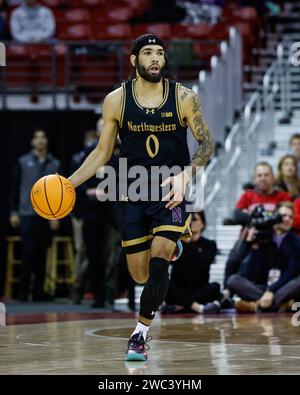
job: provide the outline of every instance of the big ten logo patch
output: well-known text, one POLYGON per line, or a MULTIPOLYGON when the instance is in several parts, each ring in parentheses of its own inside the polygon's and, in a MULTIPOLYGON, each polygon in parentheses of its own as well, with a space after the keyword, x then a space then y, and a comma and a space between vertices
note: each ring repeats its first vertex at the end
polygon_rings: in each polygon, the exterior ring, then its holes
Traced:
POLYGON ((168 117, 172 117, 173 115, 173 113, 171 112, 162 112, 161 115, 161 117, 165 118, 168 117))

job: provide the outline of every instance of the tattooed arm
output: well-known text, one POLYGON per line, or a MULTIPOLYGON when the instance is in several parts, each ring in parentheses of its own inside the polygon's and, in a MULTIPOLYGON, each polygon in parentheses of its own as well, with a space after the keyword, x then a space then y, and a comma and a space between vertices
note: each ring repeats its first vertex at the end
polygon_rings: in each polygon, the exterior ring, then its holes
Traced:
POLYGON ((176 176, 167 178, 162 184, 162 187, 170 183, 172 187, 170 191, 161 199, 168 202, 165 207, 171 209, 177 206, 183 199, 188 181, 196 174, 196 170, 198 166, 203 166, 206 164, 213 154, 214 148, 213 141, 207 125, 203 118, 201 106, 199 98, 193 91, 181 86, 179 88, 179 108, 182 121, 188 123, 196 140, 199 142, 199 146, 191 162, 191 166, 176 176))
POLYGON ((199 97, 191 90, 181 86, 179 88, 179 107, 182 120, 188 123, 195 138, 198 142, 199 146, 191 162, 191 168, 192 174, 189 174, 189 176, 196 174, 196 166, 205 166, 206 164, 212 156, 214 151, 214 147, 213 140, 211 135, 207 124, 203 117, 201 105, 199 97))

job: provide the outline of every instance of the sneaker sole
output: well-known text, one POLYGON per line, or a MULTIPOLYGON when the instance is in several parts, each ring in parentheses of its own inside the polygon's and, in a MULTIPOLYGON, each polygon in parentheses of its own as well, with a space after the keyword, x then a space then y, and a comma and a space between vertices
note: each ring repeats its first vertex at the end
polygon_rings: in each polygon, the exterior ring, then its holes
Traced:
POLYGON ((130 354, 126 354, 125 359, 125 361, 146 361, 147 359, 148 358, 144 356, 144 355, 136 353, 128 353, 130 354))

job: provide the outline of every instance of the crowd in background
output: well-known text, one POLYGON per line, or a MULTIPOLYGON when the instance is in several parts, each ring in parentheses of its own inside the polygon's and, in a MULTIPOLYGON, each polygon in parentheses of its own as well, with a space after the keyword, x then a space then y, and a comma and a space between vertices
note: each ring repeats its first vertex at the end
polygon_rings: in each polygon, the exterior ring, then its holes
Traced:
MULTIPOLYGON (((300 296, 300 181, 298 174, 300 159, 300 133, 290 137, 290 146, 286 154, 279 161, 276 175, 268 162, 260 162, 255 165, 253 183, 247 183, 245 190, 238 200, 232 216, 232 222, 243 226, 240 236, 230 254, 225 268, 224 284, 209 281, 210 270, 218 252, 216 242, 205 237, 206 218, 204 212, 193 213, 191 222, 192 238, 183 241, 183 254, 170 268, 170 285, 161 313, 216 313, 228 308, 236 308, 238 312, 277 311, 290 308, 293 301, 300 296)), ((68 296, 75 304, 81 304, 88 292, 93 295, 92 307, 113 306, 115 298, 121 295, 129 297, 129 307, 134 310, 134 283, 128 273, 125 256, 120 245, 120 238, 116 223, 116 213, 112 202, 98 202, 96 195, 97 180, 95 176, 78 188, 76 205, 71 215, 72 233, 76 262, 74 262, 76 277, 68 296)), ((35 214, 28 198, 32 184, 43 175, 60 172, 60 162, 48 150, 48 139, 45 130, 36 129, 31 140, 32 150, 19 158, 16 164, 10 194, 10 223, 13 230, 22 237, 22 268, 15 297, 20 301, 43 301, 53 299, 54 295, 48 295, 44 290, 47 253, 52 237, 59 232, 60 221, 47 221, 35 214)), ((77 169, 95 146, 101 133, 102 119, 100 119, 96 130, 85 131, 82 150, 71 157, 70 171, 77 169)), ((112 160, 118 157, 118 147, 117 143, 112 160)))
MULTIPOLYGON (((147 10, 141 15, 132 18, 129 23, 162 23, 160 22, 189 24, 206 23, 214 24, 221 20, 222 6, 231 4, 235 5, 256 8, 258 15, 269 14, 273 15, 281 11, 283 4, 280 0, 274 1, 268 1, 260 0, 256 1, 238 0, 167 0, 163 1, 157 0, 149 0, 149 4, 147 10)), ((56 26, 55 15, 42 1, 34 0, 0 0, 0 39, 12 39, 19 42, 26 43, 53 42, 56 32, 56 26), (10 6, 17 6, 12 12, 10 6)), ((61 9, 65 8, 68 3, 61 0, 61 9)))

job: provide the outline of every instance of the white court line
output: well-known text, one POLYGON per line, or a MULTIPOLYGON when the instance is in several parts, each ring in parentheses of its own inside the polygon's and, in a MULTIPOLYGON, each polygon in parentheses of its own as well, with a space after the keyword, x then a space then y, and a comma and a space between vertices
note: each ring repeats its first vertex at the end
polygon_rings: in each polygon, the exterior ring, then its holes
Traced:
MULTIPOLYGON (((258 344, 238 343, 216 342, 196 342, 169 340, 158 340, 152 339, 151 342, 179 344, 196 345, 215 345, 242 346, 247 348, 252 347, 268 347, 271 345, 267 344, 258 344)), ((128 329, 132 328, 131 326, 129 327, 125 327, 121 326, 123 327, 118 327, 106 328, 98 329, 100 328, 95 329, 85 330, 85 335, 93 337, 104 338, 108 339, 109 340, 114 340, 118 339, 123 340, 128 340, 128 338, 113 336, 95 334, 94 332, 104 330, 128 329)), ((300 343, 299 345, 284 345, 278 344, 278 346, 283 347, 300 347, 300 343)), ((300 358, 300 357, 294 357, 296 358, 300 358)))

